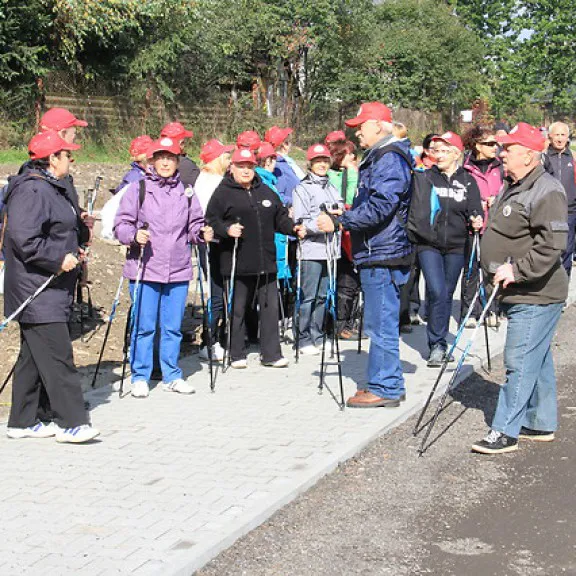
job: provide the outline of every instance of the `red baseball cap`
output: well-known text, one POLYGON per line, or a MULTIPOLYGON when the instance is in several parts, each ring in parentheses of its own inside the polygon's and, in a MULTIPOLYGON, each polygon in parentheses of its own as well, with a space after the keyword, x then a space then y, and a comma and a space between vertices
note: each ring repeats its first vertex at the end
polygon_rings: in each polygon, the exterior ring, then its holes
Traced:
POLYGON ((263 142, 260 147, 257 157, 260 161, 261 160, 271 157, 277 158, 277 154, 275 149, 273 145, 268 142, 263 142))
POLYGON ((160 136, 163 137, 167 137, 176 140, 181 140, 185 138, 192 138, 194 133, 190 130, 186 130, 182 124, 178 122, 173 122, 164 126, 161 131, 160 136))
POLYGON ((235 147, 232 145, 225 145, 217 139, 212 139, 205 143, 201 150, 200 155, 200 159, 206 164, 214 160, 222 155, 222 154, 231 152, 235 147))
POLYGON ((539 129, 536 128, 524 122, 519 122, 508 134, 500 137, 496 137, 497 141, 502 144, 518 144, 535 151, 542 152, 545 148, 545 143, 546 141, 539 129))
POLYGON ((328 134, 327 135, 324 141, 325 144, 328 144, 333 143, 339 141, 344 141, 346 140, 346 136, 344 131, 340 130, 338 131, 333 131, 328 134))
POLYGON ((433 142, 441 141, 456 147, 462 152, 464 148, 462 140, 459 135, 453 132, 449 131, 441 135, 435 136, 430 141, 433 142))
POLYGON ((80 149, 82 147, 76 144, 68 143, 63 139, 54 131, 44 131, 34 136, 30 141, 28 145, 28 149, 31 159, 35 160, 49 157, 52 154, 64 150, 71 151, 80 149))
POLYGON ((247 148, 236 148, 232 155, 231 162, 234 163, 246 163, 257 164, 256 158, 251 150, 247 148))
POLYGON ((275 147, 279 146, 292 134, 293 130, 292 128, 281 128, 277 126, 273 126, 268 130, 266 131, 264 139, 275 147))
POLYGON ((129 151, 130 155, 134 157, 146 154, 149 148, 153 143, 153 141, 151 137, 147 135, 141 135, 132 140, 130 144, 129 151))
POLYGON ((244 131, 238 135, 236 142, 237 148, 247 148, 253 151, 257 151, 261 144, 261 140, 259 134, 255 131, 244 131))
POLYGON ((356 127, 370 120, 375 120, 388 122, 392 122, 392 114, 389 108, 385 105, 379 102, 370 102, 366 103, 363 103, 360 107, 356 117, 345 121, 346 126, 351 127, 356 127))
POLYGON ((310 161, 317 158, 321 157, 332 158, 328 147, 321 143, 317 143, 309 147, 307 151, 307 160, 310 161))
POLYGON ((180 155, 182 152, 182 150, 179 143, 171 138, 167 137, 163 137, 159 139, 154 141, 149 145, 149 146, 146 152, 148 158, 152 158, 155 153, 163 151, 165 152, 169 152, 175 155, 180 155))
POLYGON ((85 121, 77 118, 71 112, 63 108, 51 108, 40 118, 40 130, 51 130, 60 131, 74 126, 85 127, 89 124, 85 121))

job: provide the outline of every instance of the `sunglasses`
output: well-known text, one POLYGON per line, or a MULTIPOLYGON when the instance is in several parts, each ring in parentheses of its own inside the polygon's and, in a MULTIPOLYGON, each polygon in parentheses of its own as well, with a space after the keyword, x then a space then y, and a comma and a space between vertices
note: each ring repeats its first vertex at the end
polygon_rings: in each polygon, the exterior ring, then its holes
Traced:
POLYGON ((498 146, 498 142, 496 141, 488 141, 484 142, 479 142, 480 145, 487 146, 491 147, 498 146))

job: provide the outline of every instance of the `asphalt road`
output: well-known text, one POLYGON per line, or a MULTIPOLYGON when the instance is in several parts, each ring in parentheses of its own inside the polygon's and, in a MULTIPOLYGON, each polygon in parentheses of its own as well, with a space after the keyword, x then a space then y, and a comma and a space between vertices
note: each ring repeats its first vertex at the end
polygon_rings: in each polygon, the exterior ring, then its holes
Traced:
POLYGON ((494 457, 470 453, 470 445, 485 435, 494 410, 498 385, 504 378, 501 358, 496 360, 492 374, 476 374, 459 387, 449 408, 443 413, 432 439, 444 432, 421 458, 416 454, 420 441, 412 436, 413 419, 384 436, 208 564, 198 574, 202 576, 239 575, 374 575, 511 576, 576 575, 576 363, 575 346, 576 310, 573 306, 564 313, 556 337, 555 356, 558 381, 560 428, 554 443, 521 443, 519 451, 494 457))

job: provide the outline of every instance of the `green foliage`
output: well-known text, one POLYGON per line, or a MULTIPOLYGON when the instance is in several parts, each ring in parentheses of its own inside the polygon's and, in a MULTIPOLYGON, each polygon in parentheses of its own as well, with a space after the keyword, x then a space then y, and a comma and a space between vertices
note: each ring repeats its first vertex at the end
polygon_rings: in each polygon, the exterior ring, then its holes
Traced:
POLYGON ((524 119, 528 116, 542 120, 543 114, 554 117, 570 116, 576 113, 576 3, 572 0, 459 0, 454 3, 456 10, 480 36, 484 42, 489 59, 488 73, 493 94, 493 109, 500 115, 524 119))

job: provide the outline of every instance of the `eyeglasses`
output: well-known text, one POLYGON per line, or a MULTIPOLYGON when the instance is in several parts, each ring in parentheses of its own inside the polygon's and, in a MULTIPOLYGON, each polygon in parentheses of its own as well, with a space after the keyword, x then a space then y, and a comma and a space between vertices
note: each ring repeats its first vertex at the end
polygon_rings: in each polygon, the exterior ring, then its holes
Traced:
POLYGON ((485 146, 492 147, 498 146, 498 142, 496 141, 488 141, 484 142, 479 142, 478 144, 485 146))

